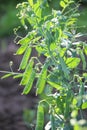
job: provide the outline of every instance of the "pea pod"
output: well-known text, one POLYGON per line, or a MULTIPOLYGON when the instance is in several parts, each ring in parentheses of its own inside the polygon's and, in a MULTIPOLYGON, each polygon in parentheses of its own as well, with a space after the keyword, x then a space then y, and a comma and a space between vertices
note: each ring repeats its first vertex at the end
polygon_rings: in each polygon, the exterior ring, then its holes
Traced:
POLYGON ((32 48, 28 47, 25 52, 20 65, 19 68, 20 69, 25 69, 26 66, 31 53, 31 49, 32 48))
POLYGON ((44 122, 44 109, 42 105, 40 104, 38 105, 37 118, 36 126, 35 130, 43 130, 44 122))
POLYGON ((28 82, 25 87, 22 94, 28 94, 29 93, 31 89, 35 78, 35 73, 36 75, 35 70, 32 70, 32 72, 28 81, 28 82))
POLYGON ((45 64, 42 69, 39 77, 36 85, 37 91, 36 89, 36 94, 41 94, 43 92, 46 81, 47 73, 47 64, 45 64))
POLYGON ((31 59, 25 70, 23 77, 21 81, 20 85, 26 85, 27 84, 29 79, 32 72, 33 67, 34 63, 33 59, 31 59))
POLYGON ((16 55, 20 55, 24 53, 24 52, 28 46, 28 43, 24 44, 26 43, 22 44, 18 50, 17 49, 16 55))

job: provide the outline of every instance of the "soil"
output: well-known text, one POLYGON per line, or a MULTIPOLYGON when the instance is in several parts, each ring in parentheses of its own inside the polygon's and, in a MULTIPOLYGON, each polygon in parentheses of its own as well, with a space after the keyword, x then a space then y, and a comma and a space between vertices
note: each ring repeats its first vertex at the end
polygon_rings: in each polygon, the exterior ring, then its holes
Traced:
MULTIPOLYGON (((24 122, 23 115, 24 110, 29 109, 34 110, 32 109, 36 109, 37 103, 37 99, 35 95, 32 90, 30 94, 26 96, 27 95, 21 95, 22 91, 23 91, 23 87, 19 85, 20 80, 16 79, 8 78, 9 79, 5 79, 1 80, 0 78, 0 126, 0 130, 29 130, 29 129, 24 122)), ((21 58, 20 56, 15 56, 13 55, 17 49, 17 45, 13 43, 13 37, 11 37, 4 39, 0 39, 0 70, 6 70, 4 71, 10 70, 9 63, 11 61, 13 61, 14 65, 12 67, 13 70, 16 71, 17 71, 21 58)), ((0 77, 2 76, 2 73, 0 73, 0 77)))

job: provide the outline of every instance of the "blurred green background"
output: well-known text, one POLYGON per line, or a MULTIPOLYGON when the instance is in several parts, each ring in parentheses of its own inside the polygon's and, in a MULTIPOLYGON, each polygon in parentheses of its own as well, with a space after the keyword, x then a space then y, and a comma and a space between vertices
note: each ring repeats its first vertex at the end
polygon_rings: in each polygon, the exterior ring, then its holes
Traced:
MULTIPOLYGON (((16 8, 17 3, 24 2, 28 1, 26 0, 8 0, 10 1, 4 0, 0 0, 0 37, 1 37, 13 34, 14 33, 13 30, 14 28, 19 26, 20 24, 20 22, 16 15, 17 15, 18 10, 16 8)), ((79 28, 80 26, 82 27, 78 29, 81 31, 86 32, 87 32, 87 0, 82 0, 80 11, 81 15, 79 16, 78 23, 79 28), (84 26, 86 27, 83 27, 84 26)), ((59 0, 54 0, 50 2, 54 3, 52 4, 57 7, 56 1, 58 3, 59 0)), ((79 0, 75 0, 77 1, 79 0)))
POLYGON ((19 3, 23 1, 28 1, 26 0, 8 0, 10 1, 4 0, 0 0, 0 37, 1 37, 13 34, 13 29, 21 24, 20 23, 20 22, 16 15, 17 15, 18 10, 16 8, 17 3, 19 3))

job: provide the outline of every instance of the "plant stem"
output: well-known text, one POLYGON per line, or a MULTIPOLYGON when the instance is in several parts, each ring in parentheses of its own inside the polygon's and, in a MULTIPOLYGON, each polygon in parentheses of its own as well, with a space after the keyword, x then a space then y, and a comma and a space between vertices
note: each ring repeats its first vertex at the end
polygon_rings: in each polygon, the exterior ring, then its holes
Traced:
POLYGON ((2 73, 9 74, 7 73, 12 74, 23 74, 21 73, 14 72, 6 71, 0 71, 0 73, 2 73))

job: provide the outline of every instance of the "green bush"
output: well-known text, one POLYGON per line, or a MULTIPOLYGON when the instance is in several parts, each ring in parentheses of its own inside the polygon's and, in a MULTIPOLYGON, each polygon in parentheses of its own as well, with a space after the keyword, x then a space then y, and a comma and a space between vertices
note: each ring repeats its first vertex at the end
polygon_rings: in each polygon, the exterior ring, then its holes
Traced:
POLYGON ((5 78, 13 75, 13 78, 21 78, 20 86, 21 85, 25 86, 22 94, 28 94, 31 90, 33 86, 34 81, 36 81, 35 87, 36 95, 40 95, 40 100, 38 104, 37 117, 36 125, 35 130, 44 130, 42 129, 49 130, 81 130, 86 129, 86 120, 84 119, 83 110, 87 108, 87 96, 85 90, 87 79, 86 67, 86 62, 85 55, 87 55, 87 46, 85 42, 80 41, 75 39, 82 35, 76 32, 77 25, 76 27, 77 16, 79 16, 78 11, 78 5, 73 2, 75 1, 68 0, 64 0, 60 1, 61 10, 57 10, 54 6, 50 6, 51 1, 44 0, 39 0, 35 1, 31 0, 27 0, 29 1, 18 4, 19 11, 18 15, 21 22, 23 26, 27 29, 28 27, 28 21, 32 28, 25 37, 18 41, 18 43, 20 46, 15 55, 23 55, 23 57, 18 70, 23 70, 23 73, 15 73, 14 71, 10 72, 2 71, 0 72, 8 73, 1 78, 5 78), (38 53, 37 57, 31 55, 32 49, 38 53), (44 123, 45 115, 48 115, 48 119, 46 123, 45 121, 44 123), (44 64, 39 60, 44 56, 44 64))

